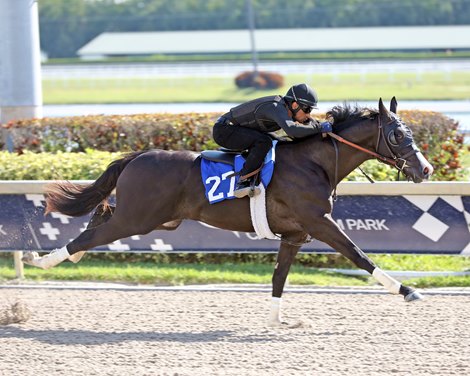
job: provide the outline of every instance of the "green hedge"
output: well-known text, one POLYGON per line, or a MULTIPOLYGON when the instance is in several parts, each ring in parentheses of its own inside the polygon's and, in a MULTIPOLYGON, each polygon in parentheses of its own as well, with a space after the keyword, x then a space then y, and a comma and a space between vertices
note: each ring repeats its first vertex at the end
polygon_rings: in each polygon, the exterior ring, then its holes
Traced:
MULTIPOLYGON (((13 148, 17 154, 2 154, 2 166, 0 170, 0 178, 9 180, 22 179, 75 179, 75 175, 81 179, 95 178, 116 155, 96 157, 92 149, 114 153, 156 148, 171 150, 192 150, 196 151, 218 148, 212 139, 211 131, 212 125, 220 114, 216 113, 189 113, 185 114, 157 114, 122 116, 92 116, 22 120, 4 124, 0 146, 13 148), (43 152, 62 153, 55 155, 48 155, 43 152)), ((465 150, 464 137, 458 130, 458 123, 442 114, 428 111, 403 111, 398 114, 411 128, 418 146, 435 168, 434 180, 462 180, 467 178, 467 172, 462 167, 461 162, 462 154, 465 150)), ((392 180, 396 177, 394 170, 387 166, 374 161, 368 161, 363 167, 376 180, 392 180)), ((361 174, 353 173, 347 179, 352 180, 362 180, 361 174)))
POLYGON ((465 171, 461 163, 464 153, 470 149, 464 143, 464 137, 463 133, 459 131, 459 123, 443 114, 429 111, 400 111, 399 115, 404 122, 411 128, 417 145, 433 166, 435 170, 433 180, 446 180, 450 181, 467 179, 468 171, 465 171))
POLYGON ((74 153, 66 153, 62 152, 52 153, 35 153, 28 151, 18 154, 4 151, 0 152, 0 180, 94 180, 102 174, 108 164, 120 157, 121 153, 114 153, 92 150, 87 150, 86 152, 74 153))

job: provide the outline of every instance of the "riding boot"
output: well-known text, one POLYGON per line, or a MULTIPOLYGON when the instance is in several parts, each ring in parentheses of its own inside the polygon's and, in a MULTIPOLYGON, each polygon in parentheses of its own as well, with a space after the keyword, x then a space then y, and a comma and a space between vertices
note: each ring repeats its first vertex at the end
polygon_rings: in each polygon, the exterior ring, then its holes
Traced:
POLYGON ((260 188, 255 185, 256 181, 256 175, 246 178, 240 177, 240 179, 237 184, 234 191, 234 196, 237 198, 242 198, 248 195, 250 198, 255 196, 259 194, 261 192, 260 188))
POLYGON ((251 188, 251 184, 250 179, 241 180, 241 178, 236 185, 234 192, 234 196, 237 198, 242 198, 250 194, 251 188))

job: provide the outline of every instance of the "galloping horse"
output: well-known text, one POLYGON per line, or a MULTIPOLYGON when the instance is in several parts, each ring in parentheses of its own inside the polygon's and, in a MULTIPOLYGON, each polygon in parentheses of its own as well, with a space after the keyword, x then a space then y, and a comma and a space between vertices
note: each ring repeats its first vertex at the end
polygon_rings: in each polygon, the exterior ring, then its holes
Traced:
MULTIPOLYGON (((326 114, 333 121, 333 133, 328 134, 340 143, 318 135, 293 142, 279 142, 276 151, 276 166, 273 178, 266 191, 267 218, 272 232, 282 236, 272 281, 272 301, 269 325, 280 325, 280 300, 290 267, 303 242, 311 237, 324 242, 353 262, 356 266, 369 272, 392 293, 404 295, 406 301, 420 300, 422 296, 416 291, 398 282, 378 267, 338 226, 331 216, 333 205, 332 196, 338 183, 366 160, 376 158, 395 167, 417 184, 431 176, 433 169, 416 147, 410 130, 396 115, 397 101, 393 98, 388 112, 380 98, 379 110, 337 105, 326 114)), ((250 202, 248 198, 227 200, 211 205, 207 201, 201 179, 201 156, 196 152, 155 150, 134 153, 112 162, 101 176, 91 185, 76 185, 69 182, 51 183, 46 190, 46 212, 58 212, 71 216, 85 215, 100 205, 93 219, 104 222, 86 230, 65 246, 41 257, 36 253, 26 254, 24 262, 46 269, 69 258, 76 263, 84 251, 138 234, 146 234, 154 230, 175 230, 184 219, 198 220, 222 229, 253 233, 254 228, 250 219, 250 202), (116 207, 113 213, 106 211, 106 199, 116 187, 116 207)))

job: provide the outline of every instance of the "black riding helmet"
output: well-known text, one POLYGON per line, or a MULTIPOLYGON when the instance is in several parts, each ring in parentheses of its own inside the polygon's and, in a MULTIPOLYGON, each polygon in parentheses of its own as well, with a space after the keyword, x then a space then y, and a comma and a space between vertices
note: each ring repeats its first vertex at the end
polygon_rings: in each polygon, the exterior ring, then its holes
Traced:
POLYGON ((309 113, 313 108, 317 109, 318 97, 314 89, 304 83, 298 84, 293 86, 289 89, 284 97, 289 104, 289 108, 293 101, 297 102, 300 107, 304 110, 305 109, 310 111, 303 111, 309 113))

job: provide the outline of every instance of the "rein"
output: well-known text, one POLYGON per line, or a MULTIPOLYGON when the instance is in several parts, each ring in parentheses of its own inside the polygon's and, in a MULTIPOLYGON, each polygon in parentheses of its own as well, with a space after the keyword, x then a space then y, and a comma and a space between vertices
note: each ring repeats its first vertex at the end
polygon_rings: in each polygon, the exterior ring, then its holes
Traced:
POLYGON ((381 155, 376 152, 372 151, 345 139, 342 137, 334 133, 328 131, 328 135, 334 139, 335 139, 340 142, 350 146, 373 156, 378 159, 399 169, 401 169, 405 166, 400 166, 397 158, 395 159, 381 155))

